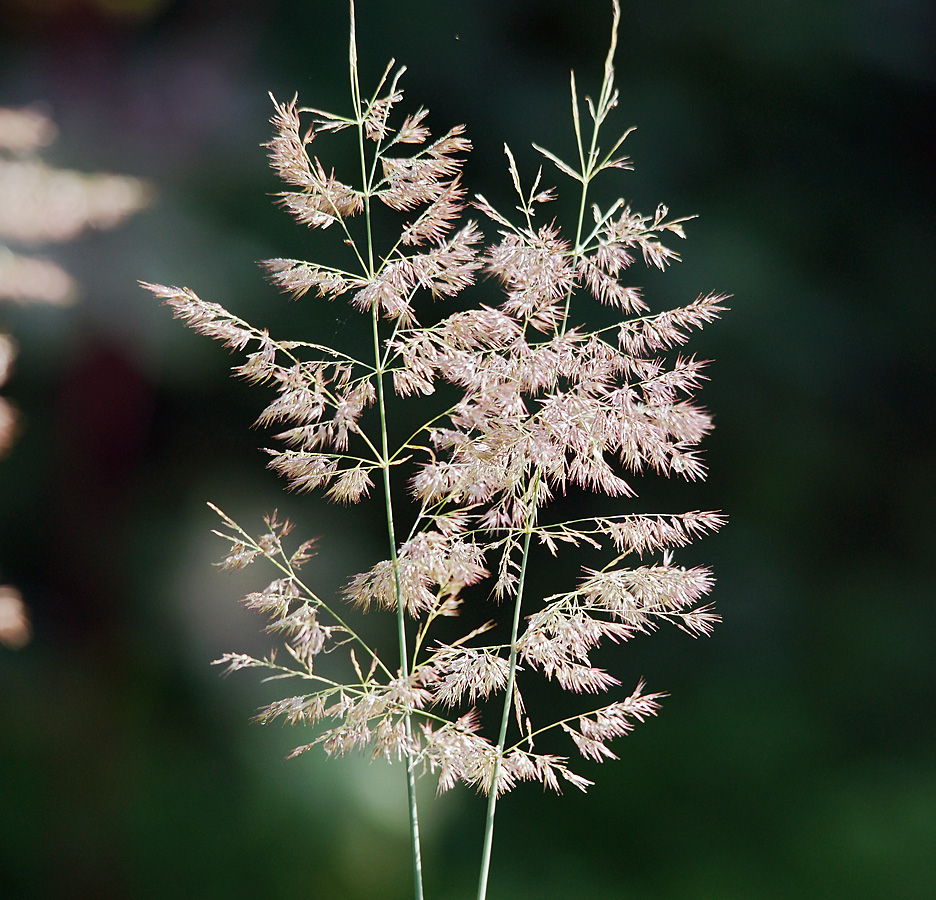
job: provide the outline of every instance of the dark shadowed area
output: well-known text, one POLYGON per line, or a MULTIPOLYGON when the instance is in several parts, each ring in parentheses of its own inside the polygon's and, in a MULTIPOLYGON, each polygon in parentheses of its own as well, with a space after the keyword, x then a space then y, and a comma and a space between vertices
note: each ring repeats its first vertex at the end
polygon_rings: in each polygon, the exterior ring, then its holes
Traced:
MULTIPOLYGON (((661 201, 690 222, 680 264, 664 273, 630 270, 655 310, 683 304, 709 290, 733 293, 732 312, 697 335, 687 349, 714 361, 700 399, 715 415, 706 483, 642 484, 635 511, 724 509, 730 525, 676 554, 684 564, 710 564, 719 579, 713 597, 725 622, 706 640, 670 628, 614 648, 602 659, 624 682, 670 693, 660 715, 614 745, 620 761, 577 766, 596 786, 559 797, 525 785, 501 801, 492 870, 491 900, 587 897, 593 900, 788 900, 793 897, 922 900, 936 896, 936 582, 934 578, 936 247, 934 7, 921 0, 626 0, 618 44, 616 132, 637 125, 626 146, 637 167, 606 188, 649 215, 661 201)), ((257 571, 223 575, 212 565, 223 553, 209 499, 251 528, 276 508, 321 542, 314 577, 329 592, 382 553, 376 507, 333 508, 314 497, 288 495, 264 461, 268 434, 251 427, 270 394, 230 378, 227 351, 176 322, 136 280, 188 286, 278 336, 352 341, 358 314, 320 299, 289 300, 266 282, 255 260, 314 256, 322 236, 299 228, 270 198, 280 187, 261 147, 276 98, 347 111, 347 6, 338 0, 0 0, 0 107, 35 107, 56 122, 59 136, 41 154, 52 167, 146 178, 154 200, 119 226, 37 249, 72 275, 80 291, 71 306, 0 304, 0 328, 18 344, 17 364, 2 393, 18 410, 19 436, 0 463, 0 584, 16 586, 30 611, 31 640, 19 650, 0 644, 0 896, 6 900, 146 900, 165 897, 402 900, 411 896, 403 769, 362 758, 284 757, 309 736, 291 728, 250 724, 254 709, 286 691, 247 672, 223 680, 209 662, 230 649, 264 655, 273 641, 237 600, 269 578, 257 571)), ((357 0, 363 84, 372 84, 392 56, 403 65, 407 109, 427 105, 435 134, 463 122, 476 148, 465 170, 468 187, 508 210, 514 203, 502 145, 509 143, 526 178, 541 162, 529 142, 572 154, 567 73, 574 67, 582 93, 597 91, 608 40, 611 0, 357 0)), ((428 900, 474 897, 484 804, 461 788, 433 803, 427 778, 424 832, 428 900)), ((547 578, 577 576, 575 551, 547 578)))

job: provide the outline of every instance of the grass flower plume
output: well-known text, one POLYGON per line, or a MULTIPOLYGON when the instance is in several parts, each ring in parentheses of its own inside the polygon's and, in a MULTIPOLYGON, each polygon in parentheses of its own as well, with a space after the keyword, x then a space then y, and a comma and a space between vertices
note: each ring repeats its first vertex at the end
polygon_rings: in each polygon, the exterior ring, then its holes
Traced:
POLYGON ((336 503, 376 502, 386 525, 386 558, 348 578, 341 596, 322 596, 302 567, 315 555, 314 541, 292 542, 292 523, 270 516, 262 533, 253 534, 219 510, 221 535, 230 545, 221 567, 236 570, 262 559, 276 570, 271 584, 243 601, 268 619, 267 631, 282 639, 286 655, 260 659, 233 652, 216 661, 228 669, 257 668, 296 679, 297 692, 262 709, 257 719, 309 726, 312 739, 293 754, 320 746, 328 755, 360 750, 404 764, 408 786, 416 898, 423 896, 415 779, 431 773, 442 791, 464 783, 488 796, 477 897, 486 896, 497 799, 523 781, 588 788, 569 757, 539 751, 544 732, 566 733, 570 752, 598 762, 616 757, 609 744, 658 711, 661 694, 647 692, 643 682, 619 690, 619 679, 590 660, 602 642, 622 643, 669 622, 696 636, 707 634, 718 619, 706 601, 713 582, 709 569, 678 566, 672 551, 723 524, 717 512, 648 514, 631 511, 637 476, 650 472, 692 480, 705 476, 697 447, 711 427, 711 417, 693 401, 706 363, 676 350, 724 309, 724 296, 707 294, 678 309, 655 313, 626 278, 637 260, 662 270, 679 257, 664 241, 684 237, 683 223, 662 206, 646 217, 621 199, 602 209, 590 201, 592 182, 631 167, 621 150, 626 133, 601 150, 598 138, 617 103, 613 62, 620 11, 614 0, 612 38, 599 97, 580 103, 572 75, 572 113, 578 153, 571 163, 534 144, 548 169, 575 194, 579 215, 566 226, 540 214, 557 195, 541 170, 524 180, 509 148, 504 148, 519 206, 509 216, 464 186, 461 171, 471 146, 462 126, 433 137, 425 109, 400 113, 402 72, 391 65, 368 95, 359 84, 352 3, 349 63, 350 110, 342 115, 275 99, 269 161, 284 185, 277 202, 303 226, 335 233, 349 264, 278 258, 263 263, 271 282, 291 297, 347 302, 370 323, 370 347, 354 354, 307 340, 282 340, 186 288, 144 284, 189 326, 242 354, 234 373, 276 391, 258 422, 277 432, 269 463, 296 492, 320 491, 336 503), (605 554, 600 568, 582 568, 578 580, 545 597, 528 587, 531 559, 578 547, 605 554), (557 721, 531 722, 522 691, 539 677, 588 698, 579 714, 557 721), (621 499, 622 513, 569 520, 555 514, 557 495, 583 492, 621 499), (395 616, 396 645, 389 654, 365 640, 353 623, 366 612, 395 616), (357 146, 357 171, 338 174, 320 154, 340 131, 350 132, 357 146), (399 404, 438 405, 414 433, 401 433, 399 404), (501 299, 488 305, 467 301, 477 280, 486 275, 500 284, 501 299), (599 306, 615 309, 615 325, 588 326, 599 306), (454 638, 452 620, 471 605, 473 624, 454 638), (400 223, 390 239, 377 228, 390 215, 400 223), (481 217, 496 235, 492 243, 467 212, 481 217), (439 304, 454 298, 458 309, 440 317, 439 304))

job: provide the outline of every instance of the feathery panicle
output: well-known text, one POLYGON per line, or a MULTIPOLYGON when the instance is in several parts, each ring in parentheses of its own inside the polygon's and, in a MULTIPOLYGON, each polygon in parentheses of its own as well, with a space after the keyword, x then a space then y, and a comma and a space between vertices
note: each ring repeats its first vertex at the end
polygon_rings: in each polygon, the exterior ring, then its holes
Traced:
POLYGON ((270 165, 289 187, 277 201, 303 225, 336 231, 356 261, 348 269, 294 258, 264 261, 269 280, 293 298, 343 300, 370 319, 372 346, 349 353, 308 341, 280 341, 187 289, 144 284, 193 329, 247 354, 235 374, 274 390, 256 424, 275 428, 286 449, 269 449, 270 467, 286 478, 290 489, 349 504, 380 496, 387 543, 383 557, 349 578, 337 599, 322 598, 297 571, 318 549, 311 540, 287 550, 290 525, 273 517, 256 538, 220 511, 230 549, 219 566, 233 571, 263 558, 279 571, 266 589, 248 594, 243 603, 268 618, 266 631, 283 639, 284 662, 231 653, 217 661, 231 671, 256 666, 301 681, 305 692, 266 705, 258 717, 317 729, 292 757, 319 745, 330 755, 362 750, 388 760, 405 760, 417 885, 419 877, 415 783, 417 768, 436 774, 440 793, 462 782, 489 796, 480 896, 484 897, 496 798, 524 781, 585 790, 592 782, 572 771, 567 758, 534 750, 534 742, 566 736, 582 757, 595 762, 616 758, 608 743, 658 711, 662 693, 645 693, 642 680, 630 695, 561 721, 531 723, 518 684, 541 677, 565 692, 600 695, 617 690, 619 678, 590 659, 603 644, 626 642, 669 621, 693 636, 708 634, 719 618, 704 601, 714 585, 708 568, 676 566, 672 552, 725 523, 718 512, 640 514, 633 509, 640 477, 652 474, 697 479, 706 475, 697 447, 712 427, 711 415, 695 403, 707 362, 672 352, 724 310, 725 295, 709 293, 677 309, 656 312, 630 279, 635 264, 663 269, 680 259, 664 240, 685 237, 684 222, 661 204, 651 216, 640 215, 622 198, 604 209, 589 204, 592 181, 632 168, 620 151, 627 131, 604 154, 597 137, 617 103, 613 63, 620 4, 612 0, 614 34, 598 99, 585 98, 584 116, 572 76, 573 123, 579 152, 576 165, 533 145, 578 195, 579 221, 533 226, 538 207, 556 198, 539 171, 527 182, 508 147, 508 171, 519 199, 517 222, 479 195, 472 204, 498 231, 488 246, 478 224, 463 219, 467 194, 461 171, 471 146, 460 125, 432 141, 424 107, 401 118, 402 74, 392 62, 369 97, 360 92, 353 15, 349 56, 352 112, 346 116, 274 101, 270 165), (528 576, 542 556, 585 545, 605 560, 547 596, 537 596, 528 576), (308 150, 342 128, 357 131, 361 169, 338 174, 308 150), (597 493, 616 500, 613 515, 564 520, 549 519, 558 493, 597 493), (386 658, 353 627, 356 613, 386 611, 397 620, 397 653, 386 658), (496 623, 456 630, 450 619, 490 597, 505 604, 508 629, 492 644, 480 640, 496 623), (504 294, 498 303, 421 312, 429 304, 456 298, 471 288, 479 272, 493 276, 504 294), (415 432, 393 404, 416 394, 430 411, 415 432), (376 238, 375 200, 399 220, 396 230, 376 238), (597 329, 588 323, 601 305, 619 313, 621 321, 597 329), (476 706, 489 710, 501 703, 499 724, 483 722, 476 706))
POLYGON ((220 304, 204 301, 188 288, 179 288, 141 282, 141 286, 150 291, 173 309, 174 317, 182 319, 189 327, 201 334, 221 341, 226 347, 237 350, 243 350, 252 339, 260 340, 261 332, 248 326, 237 317, 227 312, 220 304))
POLYGON ((569 256, 569 244, 561 239, 555 226, 544 226, 535 233, 504 235, 502 242, 491 250, 486 261, 486 269, 500 278, 506 289, 507 297, 501 308, 509 315, 528 323, 534 328, 547 333, 559 323, 561 311, 560 301, 576 287, 575 267, 569 256))
POLYGON ((593 712, 579 717, 577 731, 566 722, 561 723, 561 727, 573 740, 582 756, 597 762, 618 758, 606 745, 607 741, 630 733, 637 722, 641 722, 652 715, 656 715, 660 707, 659 701, 666 695, 661 693, 643 694, 644 681, 641 681, 631 695, 623 701, 616 702, 593 712))
POLYGON ((298 299, 314 289, 316 296, 332 299, 338 297, 354 287, 363 285, 360 280, 341 272, 321 266, 298 260, 286 259, 271 259, 261 263, 269 274, 270 280, 287 293, 298 299))

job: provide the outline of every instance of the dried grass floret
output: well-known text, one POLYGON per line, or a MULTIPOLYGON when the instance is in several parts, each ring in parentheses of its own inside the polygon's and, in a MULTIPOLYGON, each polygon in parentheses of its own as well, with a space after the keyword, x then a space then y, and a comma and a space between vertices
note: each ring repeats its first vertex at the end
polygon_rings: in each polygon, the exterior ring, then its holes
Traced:
POLYGON ((269 274, 272 282, 297 299, 302 297, 312 289, 317 296, 333 299, 353 288, 361 285, 361 281, 336 270, 299 260, 289 259, 270 259, 261 263, 269 274))
POLYGON ((619 758, 605 745, 608 740, 629 734, 637 723, 658 713, 660 706, 659 701, 666 695, 661 693, 643 694, 644 683, 642 680, 631 695, 623 701, 616 702, 577 719, 578 731, 565 722, 561 723, 561 727, 573 740, 583 757, 599 762, 619 758))
POLYGON ((314 139, 314 131, 310 128, 303 136, 300 132, 301 127, 299 114, 297 110, 297 95, 288 103, 278 103, 271 93, 270 98, 274 104, 275 112, 271 120, 275 133, 273 138, 265 145, 268 149, 272 167, 285 182, 302 187, 312 187, 314 183, 310 161, 305 148, 314 139))
POLYGON ((431 665, 434 688, 434 699, 449 707, 459 705, 466 701, 473 704, 480 698, 484 698, 506 686, 509 668, 508 660, 500 655, 496 648, 470 648, 441 645, 432 658, 431 665))
POLYGON ((506 313, 526 322, 539 331, 549 332, 559 325, 562 312, 561 301, 577 287, 577 277, 569 243, 560 237, 557 229, 552 225, 541 227, 536 233, 504 234, 502 242, 490 250, 485 261, 486 270, 497 276, 505 286, 507 297, 502 307, 506 313))

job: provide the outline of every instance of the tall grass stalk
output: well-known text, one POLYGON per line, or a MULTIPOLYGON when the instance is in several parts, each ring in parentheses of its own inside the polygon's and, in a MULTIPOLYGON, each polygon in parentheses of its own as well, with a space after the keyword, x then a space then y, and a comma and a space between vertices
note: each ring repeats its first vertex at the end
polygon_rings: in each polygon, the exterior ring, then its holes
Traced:
POLYGON ((258 423, 283 428, 268 463, 299 492, 320 490, 337 503, 362 503, 379 483, 386 525, 387 557, 349 578, 339 597, 322 597, 299 572, 318 550, 316 540, 287 546, 292 524, 273 515, 256 536, 216 507, 229 547, 221 568, 239 569, 263 557, 277 569, 275 580, 243 601, 270 619, 266 631, 282 636, 288 662, 229 652, 216 661, 231 671, 255 666, 298 681, 298 693, 265 706, 256 719, 307 726, 313 738, 290 756, 320 745, 329 756, 361 749, 405 766, 415 898, 424 898, 416 778, 434 773, 440 792, 465 783, 487 796, 477 897, 488 896, 497 798, 524 781, 586 789, 592 782, 570 769, 568 758, 536 747, 564 733, 581 756, 597 763, 616 756, 607 744, 658 711, 663 694, 646 692, 643 683, 572 716, 533 725, 523 697, 544 679, 558 689, 591 696, 616 692, 620 681, 588 658, 602 641, 624 642, 669 621, 694 636, 708 634, 718 618, 704 599, 714 583, 708 568, 676 566, 673 551, 724 523, 719 512, 636 513, 634 481, 644 473, 699 479, 706 472, 696 450, 712 420, 693 400, 706 363, 672 352, 724 309, 725 296, 708 293, 678 308, 653 313, 639 290, 623 280, 637 259, 663 270, 679 256, 661 241, 684 236, 683 223, 661 204, 652 216, 639 215, 621 198, 602 208, 592 202, 592 182, 632 168, 621 150, 627 131, 601 151, 601 133, 618 100, 613 65, 621 8, 613 1, 612 37, 597 101, 580 101, 572 75, 572 119, 578 159, 573 165, 534 143, 552 171, 577 185, 577 215, 569 242, 556 221, 540 225, 539 210, 557 197, 540 170, 524 182, 512 151, 505 148, 520 217, 506 216, 480 194, 469 203, 497 232, 487 245, 478 224, 463 217, 469 204, 460 173, 471 146, 461 125, 432 140, 423 108, 400 118, 401 75, 392 61, 369 96, 361 92, 352 1, 349 58, 351 111, 344 115, 274 99, 270 163, 285 185, 278 202, 303 225, 336 234, 355 262, 348 268, 320 261, 273 259, 263 263, 273 283, 294 298, 345 299, 372 320, 369 354, 300 339, 280 339, 188 289, 144 283, 191 327, 246 355, 234 373, 276 391, 258 423), (601 568, 582 567, 577 580, 544 597, 528 578, 537 558, 579 546, 604 554, 601 568), (347 128, 355 132, 359 172, 346 181, 310 150, 347 128), (421 325, 427 305, 470 292, 481 274, 494 276, 504 295, 495 305, 477 302, 421 325), (358 633, 348 603, 359 613, 387 611, 395 616, 396 648, 391 655, 358 633), (616 498, 612 514, 561 518, 555 494, 616 498), (414 394, 437 402, 429 417, 411 433, 403 408, 414 394), (617 311, 615 325, 596 328, 588 324, 601 304, 617 311), (468 607, 483 625, 453 632, 451 619, 468 607), (378 205, 399 221, 390 235, 378 228, 378 205), (497 700, 501 705, 490 733, 481 717, 497 700))

